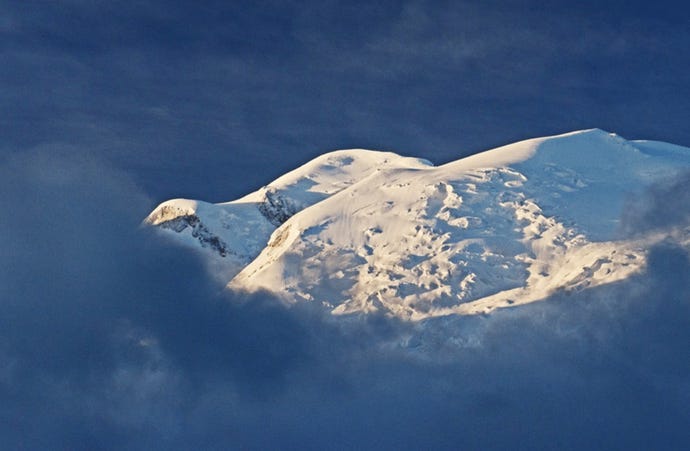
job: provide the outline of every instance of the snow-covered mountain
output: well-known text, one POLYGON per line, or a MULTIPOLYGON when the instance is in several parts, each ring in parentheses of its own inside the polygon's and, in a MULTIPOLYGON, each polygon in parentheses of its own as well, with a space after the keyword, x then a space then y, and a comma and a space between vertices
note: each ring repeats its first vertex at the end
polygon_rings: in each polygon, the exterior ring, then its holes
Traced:
POLYGON ((580 290, 625 279, 644 268, 648 248, 672 234, 676 242, 690 243, 689 225, 630 235, 623 234, 620 221, 624 209, 657 182, 670 179, 690 169, 690 149, 654 141, 628 141, 616 135, 596 129, 518 142, 436 167, 425 160, 366 150, 342 150, 323 155, 239 200, 218 204, 180 199, 163 202, 145 220, 172 238, 200 250, 231 290, 270 290, 289 303, 315 301, 340 314, 380 311, 413 321, 442 315, 485 313, 494 309, 541 300, 560 290, 580 290))

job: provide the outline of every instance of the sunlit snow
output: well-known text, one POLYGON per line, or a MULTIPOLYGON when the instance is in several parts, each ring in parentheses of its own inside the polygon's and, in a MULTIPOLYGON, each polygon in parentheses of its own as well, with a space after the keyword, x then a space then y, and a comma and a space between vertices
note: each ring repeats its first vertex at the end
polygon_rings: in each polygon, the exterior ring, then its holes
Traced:
POLYGON ((652 141, 628 141, 616 135, 596 129, 514 143, 440 166, 386 152, 347 150, 328 153, 283 176, 259 190, 233 202, 216 204, 178 199, 162 203, 146 220, 180 242, 201 249, 215 274, 233 290, 274 292, 287 303, 310 301, 324 305, 335 314, 361 313, 380 311, 405 319, 417 320, 440 315, 486 313, 498 308, 541 300, 558 291, 580 290, 621 280, 644 269, 648 248, 677 230, 630 237, 622 234, 618 223, 626 205, 649 186, 690 168, 690 149, 652 141))

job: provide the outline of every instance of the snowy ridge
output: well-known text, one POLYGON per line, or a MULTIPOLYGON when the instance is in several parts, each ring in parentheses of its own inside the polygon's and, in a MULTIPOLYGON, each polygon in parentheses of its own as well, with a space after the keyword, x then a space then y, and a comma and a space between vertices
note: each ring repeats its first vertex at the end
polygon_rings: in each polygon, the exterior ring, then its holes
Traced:
POLYGON ((630 141, 597 129, 515 143, 436 167, 423 160, 401 157, 391 153, 356 150, 327 153, 238 201, 217 205, 181 200, 164 202, 146 220, 174 237, 204 249, 210 259, 234 261, 223 274, 230 289, 249 291, 262 289, 274 292, 288 303, 310 301, 321 303, 337 315, 380 311, 413 321, 441 315, 487 313, 493 309, 541 300, 558 290, 580 290, 624 279, 644 268, 647 248, 668 234, 658 233, 626 240, 619 236, 619 220, 625 203, 655 182, 690 168, 690 149, 649 141, 630 141))

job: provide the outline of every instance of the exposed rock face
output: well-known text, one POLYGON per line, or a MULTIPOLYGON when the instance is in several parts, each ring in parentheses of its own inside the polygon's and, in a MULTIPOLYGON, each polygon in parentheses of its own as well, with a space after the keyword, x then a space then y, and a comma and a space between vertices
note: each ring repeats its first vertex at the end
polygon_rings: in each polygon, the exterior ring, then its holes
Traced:
POLYGON ((265 192, 265 201, 258 204, 258 208, 262 215, 268 219, 274 226, 278 227, 299 211, 304 208, 304 206, 285 196, 281 195, 281 193, 274 188, 268 188, 265 192))
POLYGON ((197 239, 201 247, 210 249, 215 252, 221 257, 225 257, 230 252, 226 243, 207 229, 201 221, 198 216, 192 214, 179 216, 173 218, 156 224, 163 229, 169 229, 177 233, 180 233, 189 228, 192 236, 197 239))

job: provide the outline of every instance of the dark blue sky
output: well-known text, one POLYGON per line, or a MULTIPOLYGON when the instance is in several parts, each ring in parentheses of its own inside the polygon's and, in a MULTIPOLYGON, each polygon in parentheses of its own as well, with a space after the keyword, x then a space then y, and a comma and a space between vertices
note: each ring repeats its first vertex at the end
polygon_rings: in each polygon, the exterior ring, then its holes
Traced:
POLYGON ((631 138, 650 138, 690 145, 686 118, 690 116, 690 74, 688 10, 678 2, 592 1, 570 2, 491 1, 473 2, 362 2, 348 1, 290 2, 165 1, 122 2, 74 1, 0 2, 0 109, 1 153, 8 154, 49 147, 88 149, 130 172, 155 200, 179 196, 221 201, 244 194, 323 151, 352 147, 386 149, 427 158, 438 163, 515 140, 597 126, 631 138))
MULTIPOLYGON (((646 271, 627 281, 488 316, 441 319, 430 326, 428 354, 390 344, 420 333, 413 325, 371 315, 360 322, 340 323, 307 305, 284 310, 266 293, 240 301, 211 281, 195 256, 164 242, 138 225, 157 201, 180 196, 216 201, 229 200, 254 189, 323 151, 351 147, 388 149, 441 162, 518 139, 598 126, 630 138, 652 138, 690 146, 690 31, 687 8, 674 2, 594 1, 566 2, 316 2, 8 1, 0 2, 0 446, 9 449, 93 450, 210 449, 688 449, 690 390, 690 257, 686 250, 666 243, 652 249, 646 271)), ((689 176, 650 189, 625 213, 623 231, 633 234, 690 219, 689 176)))

